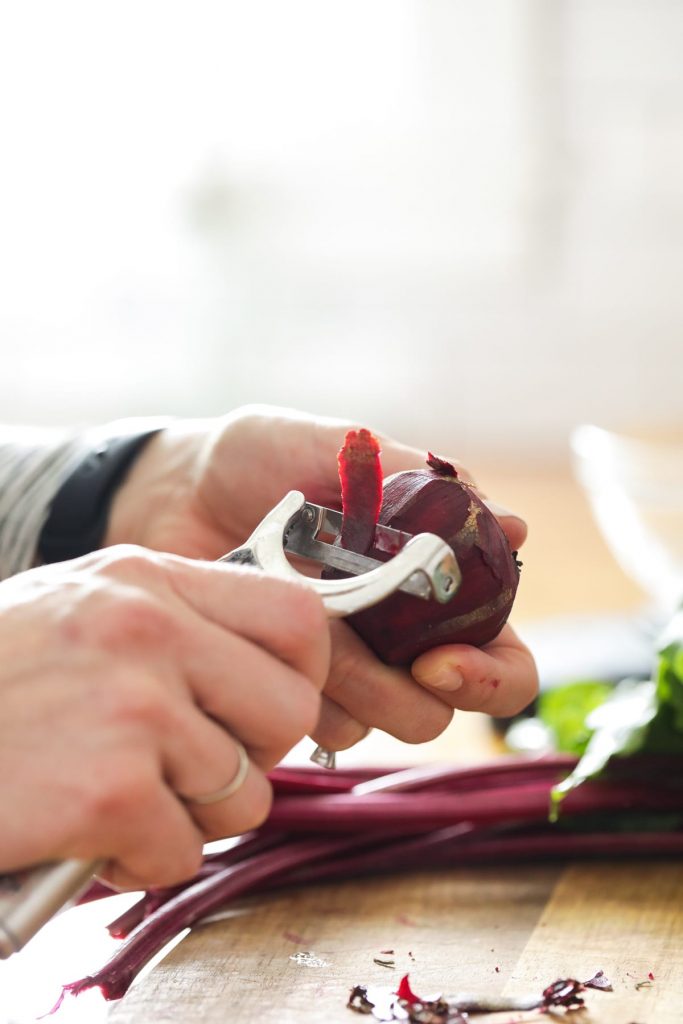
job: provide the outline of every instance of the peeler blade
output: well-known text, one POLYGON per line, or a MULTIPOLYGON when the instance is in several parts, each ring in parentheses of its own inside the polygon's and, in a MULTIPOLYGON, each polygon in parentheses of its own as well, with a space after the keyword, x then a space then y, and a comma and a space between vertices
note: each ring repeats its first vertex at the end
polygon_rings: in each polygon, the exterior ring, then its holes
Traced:
MULTIPOLYGON (((386 562, 346 549, 335 543, 341 532, 342 516, 341 512, 306 502, 288 526, 283 539, 284 547, 287 552, 310 560, 324 566, 338 569, 355 577, 382 567, 386 562)), ((451 599, 459 583, 458 567, 450 560, 447 567, 432 569, 428 575, 424 570, 416 571, 395 588, 424 600, 435 599, 442 604, 451 599)), ((413 538, 412 534, 378 524, 375 531, 374 548, 393 556, 399 553, 413 538)))

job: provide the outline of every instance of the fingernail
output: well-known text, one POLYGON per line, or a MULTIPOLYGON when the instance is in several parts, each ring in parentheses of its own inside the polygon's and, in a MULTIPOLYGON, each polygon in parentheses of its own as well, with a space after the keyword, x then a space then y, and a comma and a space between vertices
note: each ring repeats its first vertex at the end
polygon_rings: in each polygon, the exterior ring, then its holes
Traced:
POLYGON ((455 666, 441 665, 437 668, 425 671, 423 670, 414 671, 414 676, 419 683, 442 690, 452 692, 458 690, 463 684, 463 676, 455 666))

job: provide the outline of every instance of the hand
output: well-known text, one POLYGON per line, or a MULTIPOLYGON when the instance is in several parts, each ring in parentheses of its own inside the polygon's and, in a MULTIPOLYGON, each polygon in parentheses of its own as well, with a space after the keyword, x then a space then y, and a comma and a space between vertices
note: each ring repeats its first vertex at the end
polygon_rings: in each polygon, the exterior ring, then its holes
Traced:
POLYGON ((174 884, 196 873, 205 840, 242 833, 260 824, 270 811, 271 791, 265 773, 315 725, 329 664, 329 632, 320 597, 302 584, 270 579, 255 571, 148 552, 132 547, 116 547, 63 564, 33 569, 0 584, 0 805, 3 809, 0 871, 65 857, 110 860, 106 876, 116 885, 135 888, 174 884), (250 760, 245 782, 231 797, 206 806, 191 799, 220 790, 235 776, 239 757, 233 736, 244 744, 250 760))
MULTIPOLYGON (((129 541, 194 557, 215 558, 242 543, 269 509, 290 489, 299 489, 313 502, 338 508, 340 499, 336 456, 347 430, 355 424, 327 418, 318 418, 283 409, 246 408, 219 420, 180 422, 167 429, 144 450, 113 505, 108 542, 129 541)), ((512 714, 528 704, 537 690, 537 674, 531 655, 509 626, 483 650, 462 646, 435 649, 417 660, 411 672, 388 668, 379 662, 345 623, 333 623, 333 645, 332 666, 314 739, 330 749, 343 749, 360 740, 370 727, 379 727, 409 742, 423 742, 439 734, 448 724, 455 708, 485 710, 494 715, 512 714)), ((385 475, 424 464, 425 453, 378 435, 382 445, 382 464, 385 475)), ((519 548, 526 537, 525 522, 492 506, 514 550, 519 548)), ((468 472, 454 459, 461 478, 471 481, 468 472)))

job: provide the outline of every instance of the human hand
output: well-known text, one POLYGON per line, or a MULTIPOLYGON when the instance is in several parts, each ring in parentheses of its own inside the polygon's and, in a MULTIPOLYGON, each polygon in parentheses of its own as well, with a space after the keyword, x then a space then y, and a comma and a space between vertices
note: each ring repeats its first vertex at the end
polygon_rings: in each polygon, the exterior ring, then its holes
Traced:
MULTIPOLYGON (((243 542, 270 508, 290 489, 300 489, 310 501, 337 508, 340 499, 336 457, 347 430, 355 425, 341 420, 315 417, 282 409, 246 408, 219 420, 179 422, 167 429, 146 448, 114 502, 108 541, 127 540, 196 557, 215 558, 243 542)), ((456 708, 485 710, 494 715, 512 714, 528 704, 537 690, 537 675, 532 656, 509 626, 483 650, 462 645, 443 647, 429 652, 416 661, 411 672, 383 666, 344 622, 332 625, 333 642, 332 669, 325 689, 321 717, 312 737, 328 749, 341 750, 360 740, 370 727, 379 727, 409 742, 423 742, 443 732, 456 708)), ((384 475, 424 465, 425 453, 380 435, 384 475)), ((527 531, 522 519, 493 507, 513 549, 520 548, 527 531)), ((452 459, 462 479, 472 482, 468 472, 452 459)))
POLYGON ((199 866, 204 841, 244 832, 259 825, 269 813, 272 792, 266 774, 293 744, 314 728, 329 664, 329 630, 321 600, 310 588, 295 582, 270 579, 253 570, 189 560, 126 546, 22 573, 0 584, 0 805, 3 809, 0 871, 61 858, 108 859, 107 878, 119 887, 132 888, 173 884, 193 875, 199 866), (191 798, 220 791, 236 774, 239 757, 235 739, 245 747, 250 761, 244 782, 231 797, 204 806, 191 798))
MULTIPOLYGON (((309 501, 332 508, 340 508, 340 490, 336 458, 347 431, 355 425, 340 419, 319 417, 277 407, 249 406, 217 419, 179 420, 160 432, 143 450, 113 502, 105 544, 133 543, 194 558, 215 559, 242 543, 270 509, 291 489, 301 490, 309 501)), ((382 446, 382 466, 385 477, 408 468, 424 467, 426 453, 377 434, 382 446)), ((527 535, 524 520, 492 504, 513 549, 518 549, 527 535)), ((472 483, 471 475, 457 460, 452 459, 462 480, 472 483)))

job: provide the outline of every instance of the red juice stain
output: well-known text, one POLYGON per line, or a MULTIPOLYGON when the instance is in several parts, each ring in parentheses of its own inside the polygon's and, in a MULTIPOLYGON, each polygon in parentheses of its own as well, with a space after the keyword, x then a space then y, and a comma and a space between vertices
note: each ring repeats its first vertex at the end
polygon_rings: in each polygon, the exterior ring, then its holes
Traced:
POLYGON ((287 941, 299 945, 310 945, 312 940, 308 939, 300 934, 287 930, 282 932, 282 937, 287 941))

